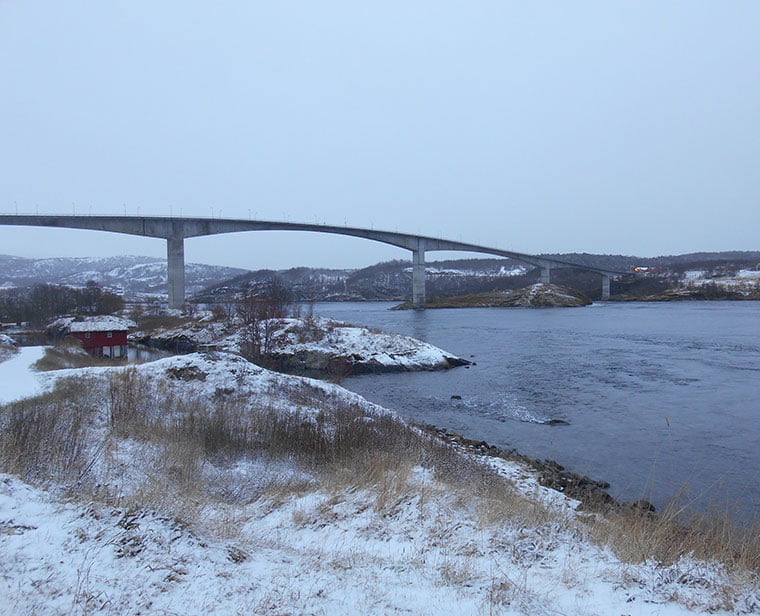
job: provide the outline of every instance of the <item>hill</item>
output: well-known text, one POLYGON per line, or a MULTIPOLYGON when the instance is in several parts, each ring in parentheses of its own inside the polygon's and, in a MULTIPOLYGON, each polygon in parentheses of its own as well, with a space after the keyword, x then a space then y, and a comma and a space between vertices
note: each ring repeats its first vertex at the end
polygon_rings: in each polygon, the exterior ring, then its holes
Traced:
MULTIPOLYGON (((167 271, 165 259, 149 257, 133 256, 72 258, 62 257, 37 259, 0 255, 0 288, 24 287, 40 283, 54 283, 72 286, 84 286, 88 281, 93 280, 108 289, 131 298, 149 295, 165 295, 167 291, 167 271)), ((235 277, 247 271, 238 268, 186 263, 185 274, 188 294, 196 293, 216 281, 235 277)))
MULTIPOLYGON (((760 287, 760 281, 746 273, 756 271, 760 263, 760 252, 733 252, 702 253, 644 258, 635 256, 570 253, 543 255, 584 266, 632 272, 636 268, 646 268, 636 281, 612 281, 612 293, 623 298, 654 296, 675 288, 717 286, 712 295, 719 295, 725 290, 737 294, 746 287, 760 287)), ((285 270, 263 270, 247 273, 209 287, 196 295, 198 301, 219 301, 234 296, 247 286, 255 291, 264 289, 274 276, 290 289, 296 301, 380 300, 403 301, 409 298, 412 281, 411 261, 394 260, 355 270, 344 269, 336 270, 303 267, 285 270)), ((521 289, 539 282, 539 271, 531 266, 509 259, 494 258, 429 261, 426 268, 426 290, 428 298, 445 297, 521 289)), ((602 293, 599 274, 575 269, 559 269, 552 272, 552 283, 576 289, 592 299, 599 299, 602 293)))

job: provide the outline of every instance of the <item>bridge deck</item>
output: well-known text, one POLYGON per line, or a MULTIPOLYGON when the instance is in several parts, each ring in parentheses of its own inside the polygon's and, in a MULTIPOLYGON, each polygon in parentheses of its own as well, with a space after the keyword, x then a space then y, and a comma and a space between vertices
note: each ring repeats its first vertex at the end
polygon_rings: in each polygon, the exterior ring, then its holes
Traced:
POLYGON ((0 225, 11 225, 52 227, 103 231, 167 239, 169 301, 170 307, 180 307, 184 301, 184 239, 226 233, 254 231, 302 231, 352 236, 388 244, 412 251, 414 268, 413 279, 413 298, 416 306, 424 307, 424 253, 431 251, 453 251, 479 253, 510 258, 542 269, 542 280, 549 281, 551 268, 575 268, 600 274, 603 278, 603 289, 609 292, 609 277, 630 276, 631 272, 623 272, 587 266, 558 259, 420 235, 344 226, 256 220, 177 217, 54 215, 0 215, 0 225))

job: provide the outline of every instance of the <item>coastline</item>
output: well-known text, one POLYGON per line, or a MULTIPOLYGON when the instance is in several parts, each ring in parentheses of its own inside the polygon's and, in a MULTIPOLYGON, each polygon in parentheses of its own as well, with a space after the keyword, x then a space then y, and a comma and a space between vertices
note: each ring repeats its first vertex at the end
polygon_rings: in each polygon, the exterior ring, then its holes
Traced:
POLYGON ((516 449, 502 449, 483 440, 476 440, 431 424, 419 424, 419 428, 445 442, 458 446, 470 454, 485 457, 497 458, 522 464, 537 474, 539 484, 561 493, 567 497, 582 502, 577 511, 582 512, 605 513, 615 510, 636 512, 650 516, 656 516, 657 512, 653 504, 641 498, 630 501, 620 501, 611 496, 607 491, 611 485, 607 482, 593 479, 566 469, 556 461, 548 459, 542 460, 522 454, 516 449))

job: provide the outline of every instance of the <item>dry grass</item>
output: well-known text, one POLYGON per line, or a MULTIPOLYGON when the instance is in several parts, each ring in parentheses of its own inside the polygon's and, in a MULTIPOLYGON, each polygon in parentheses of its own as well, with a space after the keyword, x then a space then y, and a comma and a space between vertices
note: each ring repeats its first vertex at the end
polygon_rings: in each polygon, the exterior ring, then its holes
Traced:
POLYGON ((0 410, 0 463, 3 469, 31 480, 53 478, 76 485, 76 489, 94 498, 134 506, 157 506, 160 502, 185 509, 184 517, 202 510, 201 502, 240 503, 263 497, 279 500, 314 486, 312 477, 335 492, 360 489, 374 492, 376 511, 390 511, 419 491, 410 487, 411 468, 425 467, 467 506, 480 511, 488 524, 518 516, 534 515, 536 508, 496 472, 391 415, 369 413, 366 408, 307 385, 284 387, 276 394, 310 411, 284 411, 228 394, 206 400, 178 395, 176 389, 166 390, 147 381, 133 368, 113 374, 107 386, 98 388, 75 380, 63 379, 53 392, 10 405, 0 410), (133 462, 146 474, 137 489, 128 494, 103 488, 108 477, 83 481, 99 458, 113 447, 114 440, 142 443, 146 458, 133 462), (295 475, 284 479, 262 479, 257 485, 243 486, 207 478, 208 469, 227 466, 242 460, 278 462, 299 469, 295 475), (93 409, 93 397, 107 400, 107 409, 93 409), (97 411, 101 428, 89 430, 97 411))
POLYGON ((673 564, 683 557, 690 557, 700 560, 713 560, 722 563, 732 570, 744 570, 760 573, 760 523, 740 526, 725 508, 705 513, 696 513, 683 503, 673 502, 657 515, 651 515, 633 510, 619 509, 595 518, 590 523, 590 537, 596 541, 609 546, 622 561, 632 563, 642 562, 653 558, 664 564, 673 564))
POLYGON ((4 471, 16 474, 31 482, 42 482, 52 479, 67 482, 81 480, 91 468, 94 456, 87 438, 87 421, 92 412, 86 402, 87 382, 78 378, 61 382, 53 391, 34 398, 26 399, 0 407, 0 462, 4 471))
MULTIPOLYGON (((422 506, 434 484, 452 503, 486 527, 503 524, 524 528, 553 527, 610 546, 622 561, 635 563, 653 559, 668 565, 685 556, 723 563, 730 571, 760 573, 760 527, 737 528, 728 514, 685 517, 684 508, 672 507, 657 516, 620 509, 571 521, 519 493, 508 480, 474 458, 388 414, 374 414, 362 406, 306 385, 283 387, 275 394, 311 411, 287 412, 230 394, 203 399, 180 396, 176 389, 149 382, 132 368, 115 373, 106 387, 78 379, 63 379, 51 393, 0 407, 0 468, 36 484, 54 479, 75 488, 84 496, 123 506, 163 510, 188 524, 202 524, 210 505, 217 511, 263 500, 273 509, 294 496, 318 488, 340 499, 359 489, 375 495, 369 506, 386 517, 413 500, 422 506), (123 492, 104 487, 104 477, 94 477, 93 469, 113 442, 141 443, 143 458, 130 459, 127 474, 143 473, 136 487, 123 492), (262 477, 248 484, 221 471, 241 461, 261 462, 297 469, 286 477, 262 477), (426 468, 438 482, 421 485, 415 478, 415 469, 426 468)), ((440 573, 443 584, 462 584, 468 577, 466 563, 457 559, 442 564, 440 573)), ((293 521, 303 525, 318 520, 329 524, 330 509, 295 511, 293 521)), ((493 591, 500 596, 514 585, 500 586, 493 591)))
POLYGON ((410 427, 400 419, 390 414, 371 414, 359 404, 342 400, 312 385, 284 386, 277 393, 298 407, 321 409, 316 414, 310 411, 283 411, 263 405, 257 406, 231 396, 204 401, 156 392, 146 385, 136 371, 127 369, 112 376, 108 389, 110 426, 114 433, 121 437, 158 442, 195 443, 190 449, 210 458, 222 457, 263 456, 293 460, 310 471, 337 478, 346 475, 365 485, 380 484, 391 474, 420 465, 434 470, 436 478, 449 484, 465 484, 470 492, 491 498, 510 489, 509 484, 493 470, 454 450, 451 446, 410 427))

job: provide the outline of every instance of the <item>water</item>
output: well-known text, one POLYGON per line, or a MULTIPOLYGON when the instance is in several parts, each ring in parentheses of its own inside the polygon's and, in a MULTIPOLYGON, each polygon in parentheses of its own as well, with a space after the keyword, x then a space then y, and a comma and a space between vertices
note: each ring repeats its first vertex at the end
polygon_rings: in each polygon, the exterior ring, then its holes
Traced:
POLYGON ((171 353, 143 345, 130 344, 128 347, 128 363, 132 364, 137 363, 145 363, 155 361, 170 356, 171 353))
POLYGON ((685 488, 695 509, 734 504, 738 518, 752 519, 760 514, 760 302, 683 302, 675 303, 610 303, 575 309, 457 309, 389 312, 390 303, 317 304, 315 313, 417 337, 478 364, 448 371, 357 376, 345 380, 342 385, 414 420, 431 423, 504 448, 515 448, 532 457, 555 459, 570 470, 611 482, 611 493, 624 501, 644 497, 660 506, 685 488), (549 419, 562 419, 570 425, 546 425, 549 419))

